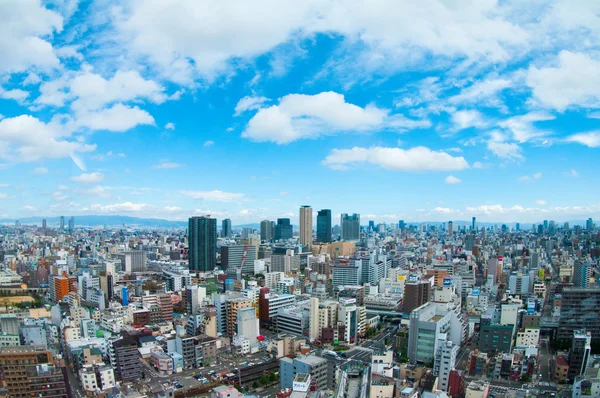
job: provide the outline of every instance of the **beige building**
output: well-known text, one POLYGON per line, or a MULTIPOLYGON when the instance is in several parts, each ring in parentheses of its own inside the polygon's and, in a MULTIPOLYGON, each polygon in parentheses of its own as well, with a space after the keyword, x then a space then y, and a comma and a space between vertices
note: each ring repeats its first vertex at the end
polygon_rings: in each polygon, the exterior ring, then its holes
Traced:
POLYGON ((253 306, 253 300, 246 298, 233 298, 228 300, 226 305, 227 323, 227 333, 229 337, 233 337, 235 334, 238 314, 238 310, 241 308, 249 307, 253 306))
POLYGON ((300 225, 300 243, 303 245, 312 245, 312 233, 313 229, 312 220, 313 220, 312 215, 312 208, 309 206, 302 206, 299 211, 300 225))
POLYGON ((489 394, 490 383, 480 380, 473 380, 467 386, 465 394, 465 398, 487 398, 489 394))

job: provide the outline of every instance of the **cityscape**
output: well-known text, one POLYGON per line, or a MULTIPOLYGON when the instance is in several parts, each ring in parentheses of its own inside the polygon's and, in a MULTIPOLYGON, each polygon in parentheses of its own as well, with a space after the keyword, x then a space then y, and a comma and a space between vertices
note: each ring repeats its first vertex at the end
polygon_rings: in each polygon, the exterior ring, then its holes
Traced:
POLYGON ((600 398, 600 0, 0 0, 0 398, 600 398))
POLYGON ((0 367, 2 371, 2 391, 9 396, 92 397, 404 397, 597 396, 600 386, 600 268, 600 230, 590 217, 583 226, 545 220, 528 228, 481 225, 474 216, 471 222, 376 223, 357 214, 343 214, 335 221, 331 210, 302 205, 297 219, 262 220, 257 227, 236 227, 230 219, 218 220, 208 215, 190 217, 187 228, 154 228, 130 226, 78 226, 76 216, 61 216, 58 223, 25 224, 19 221, 0 227, 0 367))

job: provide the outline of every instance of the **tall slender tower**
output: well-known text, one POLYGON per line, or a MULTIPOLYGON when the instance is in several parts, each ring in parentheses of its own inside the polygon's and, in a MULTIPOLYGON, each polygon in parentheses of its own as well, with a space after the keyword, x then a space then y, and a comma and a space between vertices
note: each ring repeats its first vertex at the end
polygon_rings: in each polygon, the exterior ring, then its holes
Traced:
POLYGON ((193 217, 189 219, 188 233, 189 261, 189 269, 195 271, 210 271, 214 269, 216 265, 216 244, 217 240, 216 219, 208 217, 193 217))
POLYGON ((303 245, 312 245, 312 209, 309 205, 305 205, 300 207, 299 218, 300 216, 300 243, 303 245))
POLYGON ((318 211, 317 218, 317 242, 324 243, 328 243, 332 241, 332 215, 330 209, 323 209, 318 211))
POLYGON ((231 237, 232 233, 231 219, 225 219, 223 220, 222 221, 222 229, 221 234, 222 232, 222 237, 228 238, 231 237))

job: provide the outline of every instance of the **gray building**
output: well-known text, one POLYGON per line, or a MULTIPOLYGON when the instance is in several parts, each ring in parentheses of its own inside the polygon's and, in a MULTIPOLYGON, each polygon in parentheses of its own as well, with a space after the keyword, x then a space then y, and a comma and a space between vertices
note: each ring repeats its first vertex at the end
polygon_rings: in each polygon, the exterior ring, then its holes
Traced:
POLYGON ((307 356, 300 356, 293 358, 284 357, 280 359, 280 385, 282 389, 291 388, 296 375, 302 373, 311 375, 311 380, 316 383, 318 389, 326 389, 329 383, 327 378, 328 374, 327 369, 327 360, 323 358, 311 355, 307 356))
POLYGON ((481 325, 479 341, 479 348, 481 352, 486 353, 493 351, 507 353, 511 353, 512 347, 514 325, 488 324, 486 325, 481 325))
POLYGON ((272 232, 271 221, 267 220, 263 220, 260 224, 260 230, 261 240, 264 241, 270 241, 273 237, 272 232))
POLYGON ((279 218, 275 226, 275 230, 274 239, 277 240, 282 240, 291 239, 293 236, 293 228, 290 222, 290 218, 279 218))
POLYGON ((592 342, 600 340, 600 318, 598 315, 598 308, 600 308, 600 288, 596 287, 592 288, 580 288, 570 287, 563 289, 562 293, 560 317, 557 338, 562 339, 572 339, 574 331, 584 328, 591 333, 592 342))
POLYGON ((351 215, 344 213, 341 216, 341 221, 340 225, 341 229, 341 241, 358 241, 360 238, 360 215, 355 213, 351 215))
POLYGON ((217 238, 216 223, 216 219, 208 217, 193 217, 189 219, 188 235, 189 257, 189 269, 192 271, 212 271, 216 265, 216 244, 217 238))
POLYGON ((246 251, 246 255, 242 269, 242 274, 247 274, 254 275, 254 262, 257 258, 257 250, 256 246, 250 245, 232 245, 230 246, 221 246, 221 267, 223 270, 236 269, 242 265, 242 260, 246 251))
POLYGON ((141 359, 139 356, 137 342, 133 339, 129 337, 123 337, 109 342, 109 356, 111 361, 111 365, 115 371, 115 376, 117 380, 128 381, 135 381, 141 379, 142 373, 142 366, 141 359))

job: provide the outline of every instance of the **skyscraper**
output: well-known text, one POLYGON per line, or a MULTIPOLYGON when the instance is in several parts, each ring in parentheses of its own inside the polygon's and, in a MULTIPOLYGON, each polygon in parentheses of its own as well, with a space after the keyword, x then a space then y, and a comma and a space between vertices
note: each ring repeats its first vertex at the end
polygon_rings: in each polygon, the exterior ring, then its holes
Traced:
POLYGON ((569 354, 569 368, 568 375, 570 379, 573 379, 577 376, 583 375, 586 371, 591 353, 591 333, 585 330, 577 330, 573 331, 572 345, 569 354))
POLYGON ((65 224, 65 220, 64 216, 61 216, 60 219, 60 230, 64 230, 65 224))
POLYGON ((450 221, 448 223, 448 235, 451 239, 453 235, 453 223, 454 222, 450 221))
POLYGON ((399 224, 398 225, 400 230, 404 230, 406 226, 405 221, 403 220, 399 220, 399 224))
POLYGON ((360 238, 360 215, 355 213, 351 215, 344 213, 341 216, 341 224, 340 222, 341 230, 341 240, 346 241, 358 241, 360 238))
POLYGON ((47 222, 46 219, 43 219, 42 222, 42 229, 45 230, 46 230, 47 226, 47 222))
POLYGON ((574 287, 586 288, 589 284, 593 269, 593 265, 585 261, 576 261, 573 268, 573 283, 574 287))
POLYGON ((229 238, 227 237, 231 237, 232 233, 231 219, 225 219, 223 220, 222 221, 222 237, 229 238))
POLYGON ((309 205, 305 205, 300 207, 299 213, 300 229, 300 243, 303 245, 308 245, 312 244, 312 228, 313 230, 312 221, 312 209, 309 205))
POLYGON ((476 217, 472 217, 472 230, 476 230, 476 217))
POLYGON ((374 220, 369 220, 368 225, 368 231, 370 232, 375 231, 375 224, 374 220))
POLYGON ((291 239, 293 236, 293 228, 290 222, 290 218, 278 218, 275 226, 275 230, 274 239, 277 240, 282 240, 291 239))
POLYGON ((68 227, 69 232, 73 232, 74 230, 74 216, 72 216, 69 218, 68 227))
POLYGON ((586 222, 586 229, 588 230, 592 230, 593 228, 593 222, 592 218, 589 218, 586 222))
POLYGON ((203 217, 193 217, 189 219, 188 233, 189 259, 189 266, 190 270, 199 271, 206 271, 213 270, 216 265, 216 243, 217 239, 216 222, 215 218, 203 217))
POLYGON ((332 217, 330 209, 323 209, 318 212, 317 217, 317 242, 324 243, 328 243, 332 241, 332 217))
POLYGON ((271 221, 267 220, 263 220, 262 222, 261 220, 260 228, 261 240, 266 241, 272 240, 271 221))

